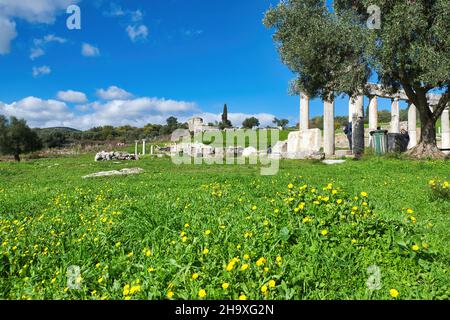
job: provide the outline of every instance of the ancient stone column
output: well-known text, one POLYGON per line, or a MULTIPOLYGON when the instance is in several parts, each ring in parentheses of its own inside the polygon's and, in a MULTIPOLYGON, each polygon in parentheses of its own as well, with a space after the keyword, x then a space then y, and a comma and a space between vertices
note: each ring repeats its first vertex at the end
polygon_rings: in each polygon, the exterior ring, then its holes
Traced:
POLYGON ((141 140, 143 141, 142 154, 142 155, 146 155, 146 140, 145 139, 141 140))
POLYGON ((135 156, 139 155, 138 154, 138 142, 140 142, 136 140, 135 143, 135 156))
POLYGON ((390 129, 390 133, 400 133, 400 117, 399 100, 398 98, 394 98, 393 100, 392 98, 391 109, 391 118, 390 129))
POLYGON ((446 109, 442 114, 441 120, 442 134, 442 149, 450 149, 450 130, 449 121, 450 123, 449 116, 450 110, 446 109))
POLYGON ((410 139, 408 146, 408 150, 416 146, 417 144, 417 112, 416 108, 414 104, 410 104, 408 110, 408 132, 410 139))
POLYGON ((151 145, 150 152, 151 155, 154 155, 154 145, 151 145))
POLYGON ((360 157, 364 153, 365 143, 365 139, 364 116, 364 96, 359 95, 354 98, 354 104, 355 108, 352 121, 353 127, 353 132, 352 136, 353 144, 353 153, 356 157, 360 157))
POLYGON ((300 116, 299 129, 301 130, 305 130, 309 129, 310 106, 310 100, 308 96, 302 93, 300 93, 300 116))
MULTIPOLYGON (((377 130, 378 126, 378 97, 376 96, 370 96, 369 99, 369 131, 373 131, 377 130)), ((372 137, 373 136, 369 135, 369 145, 372 146, 373 140, 372 142, 372 137)))
POLYGON ((369 99, 369 128, 371 131, 376 130, 377 130, 378 124, 378 97, 376 96, 370 96, 369 99))
POLYGON ((334 120, 335 108, 334 101, 332 102, 324 101, 324 152, 326 156, 333 156, 335 153, 335 127, 334 120))
POLYGON ((349 113, 348 111, 349 117, 349 123, 353 121, 353 117, 356 109, 356 105, 355 107, 356 101, 351 97, 350 96, 349 105, 349 113))

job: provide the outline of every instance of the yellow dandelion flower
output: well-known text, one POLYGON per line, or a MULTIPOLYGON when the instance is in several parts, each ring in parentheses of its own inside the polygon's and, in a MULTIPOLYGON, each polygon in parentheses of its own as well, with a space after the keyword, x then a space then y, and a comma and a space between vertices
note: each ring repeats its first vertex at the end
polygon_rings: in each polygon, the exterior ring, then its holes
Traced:
POLYGON ((172 299, 174 295, 174 292, 170 291, 167 293, 167 297, 170 299, 172 299))
POLYGON ((187 222, 184 226, 185 228, 189 228, 190 226, 187 222))
POLYGON ((411 215, 415 212, 411 209, 407 209, 407 213, 411 215))
POLYGON ((266 259, 262 257, 258 259, 256 263, 257 266, 259 267, 263 265, 266 261, 266 259))
POLYGON ((291 182, 288 186, 289 189, 293 189, 294 187, 294 186, 291 182))
POLYGON ((249 264, 243 264, 241 267, 241 271, 247 271, 245 270, 249 269, 249 264))
POLYGON ((98 283, 101 284, 103 283, 104 279, 105 278, 101 277, 98 279, 98 283))
POLYGON ((194 273, 192 276, 192 279, 195 280, 199 278, 199 274, 198 273, 194 273))
POLYGON ((123 289, 123 295, 126 296, 130 294, 130 285, 126 284, 123 289))
POLYGON ((134 254, 135 253, 131 252, 127 254, 128 257, 132 257, 134 254))
POLYGON ((364 197, 368 197, 368 193, 366 192, 361 192, 361 196, 364 197))
POLYGON ((139 285, 134 285, 136 286, 132 286, 130 290, 130 294, 132 295, 140 291, 141 290, 141 286, 139 285))
POLYGON ((205 255, 209 253, 209 249, 207 248, 206 247, 203 251, 203 255, 204 253, 205 255))
POLYGON ((185 236, 183 237, 182 238, 182 242, 187 242, 187 237, 185 236))
POLYGON ((390 289, 390 296, 394 298, 397 298, 399 294, 398 290, 394 289, 390 289))
POLYGON ((226 282, 222 284, 222 288, 225 290, 229 288, 229 283, 226 283, 226 282))
POLYGON ((270 288, 274 288, 276 285, 276 281, 274 280, 270 280, 268 283, 268 284, 270 288))
POLYGON ((417 245, 413 245, 412 248, 413 251, 419 251, 420 249, 421 248, 417 245))
POLYGON ((268 289, 269 288, 265 285, 264 284, 261 288, 261 292, 264 294, 267 293, 268 289))
POLYGON ((198 294, 200 298, 202 298, 206 297, 207 294, 205 290, 203 289, 201 289, 198 294))
POLYGON ((206 237, 207 236, 211 234, 211 230, 206 230, 205 233, 206 237))
POLYGON ((329 232, 325 229, 321 231, 321 234, 324 236, 326 236, 328 233, 329 232))
POLYGON ((238 299, 242 301, 247 300, 247 299, 246 295, 240 295, 238 299))

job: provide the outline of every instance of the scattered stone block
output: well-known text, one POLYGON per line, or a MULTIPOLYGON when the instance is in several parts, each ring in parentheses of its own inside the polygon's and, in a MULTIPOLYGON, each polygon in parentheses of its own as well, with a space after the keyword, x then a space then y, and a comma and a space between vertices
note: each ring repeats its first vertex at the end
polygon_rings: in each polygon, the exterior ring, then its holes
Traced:
POLYGON ((127 169, 117 170, 108 171, 93 173, 95 174, 90 174, 82 177, 83 179, 109 176, 122 175, 128 175, 139 174, 143 172, 144 172, 144 170, 140 168, 125 168, 127 169))
POLYGON ((138 158, 136 155, 123 152, 109 152, 101 151, 95 155, 95 160, 96 162, 103 161, 121 161, 138 160, 138 158))

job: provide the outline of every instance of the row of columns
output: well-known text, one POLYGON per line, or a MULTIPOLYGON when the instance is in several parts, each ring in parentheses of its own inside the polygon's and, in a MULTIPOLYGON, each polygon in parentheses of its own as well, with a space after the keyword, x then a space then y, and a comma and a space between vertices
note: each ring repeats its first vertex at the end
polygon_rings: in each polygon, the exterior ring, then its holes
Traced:
MULTIPOLYGON (((334 124, 335 114, 335 103, 324 101, 324 130, 323 134, 324 138, 324 152, 327 156, 331 156, 335 154, 335 128, 334 124)), ((355 133, 359 130, 364 130, 364 96, 358 96, 350 99, 349 104, 349 120, 353 125, 353 132, 355 133)), ((417 130, 417 110, 413 103, 408 105, 408 131, 410 138, 410 142, 408 148, 412 148, 416 146, 418 141, 417 130)), ((310 98, 301 92, 300 97, 300 119, 299 123, 300 131, 309 129, 310 107, 310 98)), ((400 133, 400 111, 399 98, 393 98, 391 104, 391 112, 390 133, 400 133)), ((378 96, 369 96, 369 129, 373 131, 378 129, 378 96)), ((449 111, 447 108, 443 113, 441 118, 442 136, 442 148, 446 149, 450 148, 450 140, 449 111)), ((364 141, 354 141, 355 152, 361 152, 364 147, 364 141)), ((354 139, 359 134, 352 134, 354 139)))
MULTIPOLYGON (((142 155, 146 155, 146 141, 144 138, 142 141, 142 155)), ((141 140, 135 140, 135 154, 137 157, 138 153, 138 145, 140 141, 141 140)), ((153 155, 154 153, 154 147, 152 144, 150 147, 150 155, 153 155)))

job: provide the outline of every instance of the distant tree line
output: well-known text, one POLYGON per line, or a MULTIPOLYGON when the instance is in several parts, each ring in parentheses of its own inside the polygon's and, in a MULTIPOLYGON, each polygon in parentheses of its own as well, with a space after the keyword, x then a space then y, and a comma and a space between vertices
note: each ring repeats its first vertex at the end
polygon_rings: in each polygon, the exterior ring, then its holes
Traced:
POLYGON ((129 143, 141 139, 154 139, 172 134, 177 129, 188 129, 187 123, 179 123, 177 118, 173 117, 168 118, 165 125, 153 124, 148 124, 141 128, 134 127, 129 125, 116 127, 112 126, 107 126, 95 127, 85 131, 81 131, 71 128, 60 127, 39 129, 30 129, 25 120, 12 117, 8 119, 4 116, 0 114, 0 154, 7 155, 13 155, 16 161, 20 161, 20 154, 37 151, 43 148, 60 148, 74 144, 87 143, 98 143, 114 141, 129 143))

